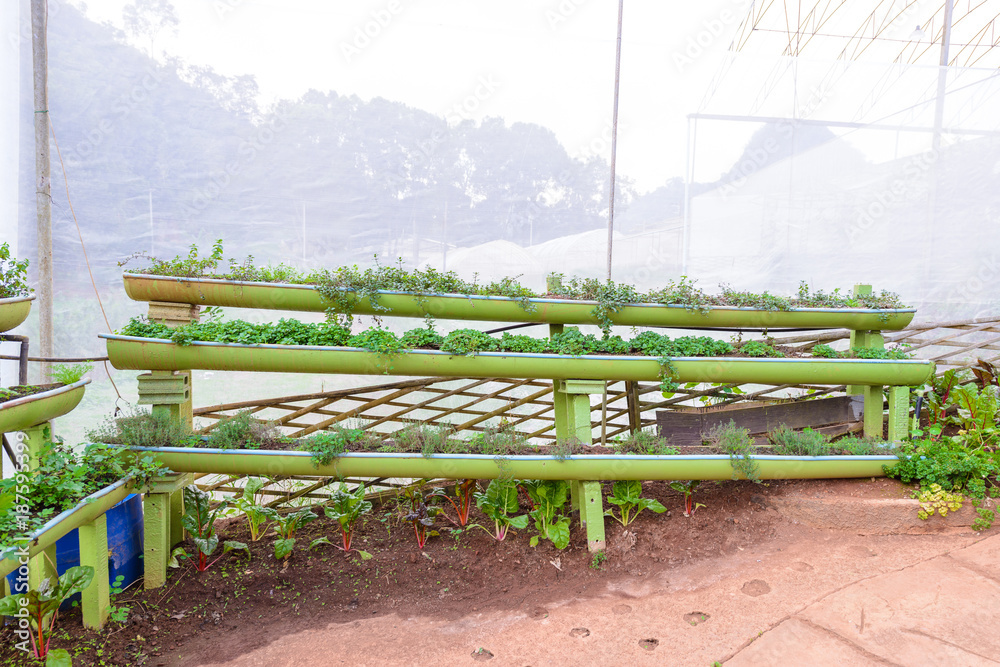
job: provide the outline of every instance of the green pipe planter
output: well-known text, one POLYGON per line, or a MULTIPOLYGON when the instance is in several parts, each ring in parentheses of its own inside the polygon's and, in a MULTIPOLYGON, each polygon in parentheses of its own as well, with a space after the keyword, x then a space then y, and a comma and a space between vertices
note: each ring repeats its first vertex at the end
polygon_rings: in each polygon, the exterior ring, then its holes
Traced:
MULTIPOLYGON (((42 552, 68 533, 95 520, 129 495, 137 490, 130 479, 125 479, 94 493, 80 501, 77 505, 57 515, 40 528, 28 536, 29 555, 34 556, 42 552)), ((21 555, 17 554, 16 547, 9 547, 0 554, 0 577, 4 577, 23 564, 21 555)))
POLYGON ((31 301, 35 299, 34 295, 25 297, 16 297, 0 299, 0 334, 15 328, 25 321, 30 311, 31 305, 31 301))
MULTIPOLYGON (((120 370, 202 370, 350 374, 362 375, 387 374, 400 376, 479 377, 514 377, 530 379, 571 379, 652 381, 660 379, 661 363, 654 357, 599 355, 572 357, 567 355, 487 352, 464 356, 429 350, 413 350, 388 357, 359 348, 268 345, 256 346, 201 342, 182 347, 167 340, 100 334, 106 340, 108 355, 113 366, 120 370)), ((926 360, 900 360, 729 358, 677 358, 671 359, 676 381, 775 384, 837 384, 908 386, 921 385, 934 375, 934 363, 926 360)))
MULTIPOLYGON (((313 475, 345 478, 349 477, 487 479, 509 476, 519 479, 602 480, 727 480, 738 478, 728 455, 684 455, 662 456, 628 455, 584 455, 561 458, 545 455, 521 455, 502 457, 474 454, 437 454, 429 456, 405 453, 346 453, 325 465, 314 466, 309 452, 294 452, 189 448, 133 448, 132 451, 151 454, 161 463, 174 471, 254 476, 313 475)), ((863 478, 885 475, 883 466, 893 466, 899 458, 892 455, 803 457, 760 455, 751 458, 758 464, 758 478, 769 479, 863 478)))
POLYGON ((92 381, 88 378, 62 387, 0 403, 0 433, 19 431, 32 427, 66 414, 75 409, 82 399, 86 385, 92 381))
MULTIPOLYGON (((614 324, 631 326, 690 327, 811 328, 821 329, 844 328, 859 330, 899 330, 907 326, 914 317, 915 309, 864 309, 802 308, 785 311, 774 311, 714 305, 706 315, 683 306, 644 303, 629 305, 609 315, 614 324)), ((419 296, 408 293, 385 291, 380 293, 378 311, 367 298, 355 304, 353 314, 407 317, 424 317, 429 314, 435 318, 503 322, 530 322, 556 324, 600 324, 593 312, 598 302, 541 298, 527 299, 535 308, 527 312, 518 300, 506 297, 451 295, 419 296)), ((134 300, 185 303, 200 305, 316 312, 325 312, 329 306, 314 285, 303 285, 242 282, 203 278, 187 278, 126 274, 124 280, 126 293, 134 300)))

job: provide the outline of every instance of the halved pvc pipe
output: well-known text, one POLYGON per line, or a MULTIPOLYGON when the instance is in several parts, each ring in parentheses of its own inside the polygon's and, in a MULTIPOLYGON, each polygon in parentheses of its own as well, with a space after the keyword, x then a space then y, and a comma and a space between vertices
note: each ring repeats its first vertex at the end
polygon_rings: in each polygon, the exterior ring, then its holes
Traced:
POLYGON ((0 433, 17 431, 37 425, 66 414, 75 409, 82 399, 86 385, 92 381, 88 378, 69 385, 0 403, 0 433))
MULTIPOLYGON (((793 328, 844 328, 862 330, 899 330, 907 326, 914 317, 915 309, 866 309, 800 308, 784 311, 715 306, 706 315, 683 306, 646 303, 628 305, 609 315, 613 323, 628 326, 793 328)), ((508 297, 449 295, 418 296, 403 292, 379 291, 378 305, 384 310, 376 310, 368 298, 356 303, 353 312, 357 314, 423 318, 428 314, 436 318, 487 321, 531 322, 557 324, 599 324, 593 311, 598 302, 559 299, 533 298, 526 300, 534 307, 530 311, 523 308, 518 300, 508 297)), ((325 312, 330 306, 313 285, 241 282, 207 278, 186 278, 125 274, 124 281, 127 296, 138 301, 157 301, 231 307, 317 312, 325 312)))
MULTIPOLYGON (((137 370, 181 370, 194 369, 234 371, 363 374, 388 374, 402 376, 479 377, 515 377, 531 379, 578 379, 652 381, 659 378, 661 367, 656 357, 596 355, 574 357, 565 355, 486 352, 473 355, 454 355, 439 351, 415 350, 390 356, 376 354, 359 348, 273 345, 246 345, 199 342, 186 346, 179 346, 167 340, 100 334, 107 342, 108 357, 115 368, 137 370)), ((926 360, 788 359, 726 358, 688 358, 672 358, 677 381, 775 384, 829 384, 912 386, 925 383, 934 374, 934 363, 926 360)))
MULTIPOLYGON (((56 541, 73 530, 92 521, 109 510, 128 495, 137 491, 130 479, 124 479, 94 493, 81 501, 75 506, 54 517, 41 527, 29 535, 29 557, 37 554, 56 543, 56 541)), ((16 547, 9 547, 0 554, 0 577, 4 577, 22 564, 16 547)))
POLYGON ((35 295, 25 297, 15 297, 0 299, 0 333, 8 331, 18 326, 25 321, 30 311, 31 305, 31 301, 35 299, 35 295))
MULTIPOLYGON (((257 476, 295 475, 318 475, 332 477, 370 477, 488 479, 509 475, 521 479, 604 480, 726 480, 734 478, 734 471, 729 457, 725 455, 679 455, 673 456, 605 455, 570 456, 564 459, 546 455, 532 455, 501 457, 470 454, 437 454, 355 453, 343 454, 327 465, 313 466, 309 452, 293 452, 188 448, 154 448, 136 447, 132 451, 152 454, 157 461, 174 471, 257 476)), ((884 476, 883 466, 893 466, 899 459, 894 455, 798 457, 762 455, 752 457, 759 467, 759 479, 856 478, 884 476)))

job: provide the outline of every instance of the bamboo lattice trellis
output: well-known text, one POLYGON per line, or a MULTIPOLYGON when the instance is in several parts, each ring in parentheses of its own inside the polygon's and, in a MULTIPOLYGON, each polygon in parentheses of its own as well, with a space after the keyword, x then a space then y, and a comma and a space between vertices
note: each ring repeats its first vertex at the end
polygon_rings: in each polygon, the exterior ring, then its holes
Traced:
MULTIPOLYGON (((538 444, 554 443, 555 433, 551 381, 502 378, 420 378, 325 392, 221 404, 195 409, 194 416, 209 423, 200 430, 203 435, 240 410, 249 410, 256 418, 276 424, 287 436, 300 437, 346 424, 387 435, 413 424, 446 425, 460 437, 471 436, 504 419, 507 425, 538 444)), ((665 399, 657 383, 609 382, 605 409, 600 395, 593 396, 591 422, 596 434, 603 432, 607 439, 656 424, 655 411, 701 403, 721 406, 738 402, 807 399, 844 391, 845 386, 787 385, 743 385, 741 394, 734 393, 735 384, 690 386, 665 399)), ((1000 318, 982 318, 916 325, 885 335, 886 344, 908 344, 917 357, 936 360, 939 374, 951 369, 971 367, 979 358, 995 363, 1000 359, 1000 318)), ((314 477, 291 479, 292 489, 265 488, 264 494, 274 498, 273 506, 299 498, 326 498, 319 491, 334 480, 314 477)), ((851 333, 847 330, 830 330, 776 338, 772 342, 806 352, 820 342, 843 348, 851 333)), ((205 488, 222 493, 239 491, 237 476, 205 483, 205 488)), ((396 481, 376 480, 379 486, 393 486, 396 481)), ((274 480, 273 485, 281 486, 282 480, 274 480)))

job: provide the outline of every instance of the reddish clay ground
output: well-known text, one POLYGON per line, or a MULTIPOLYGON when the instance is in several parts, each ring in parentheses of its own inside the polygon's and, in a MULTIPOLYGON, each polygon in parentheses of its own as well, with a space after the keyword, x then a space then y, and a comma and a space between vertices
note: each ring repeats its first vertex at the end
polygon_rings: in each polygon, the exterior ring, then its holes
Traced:
MULTIPOLYGON (((305 652, 318 637, 340 642, 359 624, 397 629, 390 643, 399 664, 423 664, 422 653, 406 653, 421 642, 430 627, 466 627, 481 618, 538 620, 541 633, 554 610, 619 598, 611 607, 611 621, 625 623, 633 610, 622 591, 657 592, 657 582, 686 582, 689 589, 726 571, 741 579, 740 598, 768 601, 773 581, 752 575, 753 554, 769 553, 780 561, 791 552, 783 567, 817 568, 833 544, 848 545, 857 535, 822 533, 785 517, 775 509, 783 500, 824 497, 831 494, 862 499, 901 498, 906 489, 894 481, 883 480, 856 482, 829 481, 752 483, 748 482, 703 483, 694 497, 703 505, 691 519, 682 515, 683 498, 662 482, 645 483, 645 494, 659 499, 671 510, 666 514, 643 513, 626 531, 608 518, 608 558, 598 565, 587 550, 584 531, 574 526, 570 547, 560 552, 546 542, 532 549, 528 544, 532 528, 497 544, 485 531, 473 530, 453 536, 446 530, 418 551, 409 523, 402 523, 393 507, 377 508, 355 538, 355 545, 373 555, 367 562, 326 545, 307 551, 310 540, 325 535, 336 542, 334 526, 324 518, 304 527, 287 569, 275 560, 270 537, 251 544, 252 556, 229 554, 205 574, 186 569, 172 571, 167 587, 152 591, 129 590, 114 601, 132 609, 126 624, 111 623, 102 633, 83 631, 76 611, 65 616, 53 644, 76 651, 75 665, 132 665, 279 664, 265 655, 269 646, 299 635, 313 638, 296 644, 305 652), (822 551, 803 558, 810 549, 822 551)), ((718 632, 722 610, 691 609, 677 616, 693 627, 715 622, 718 632)), ((3 664, 32 665, 13 651, 11 633, 6 629, 0 639, 3 664)), ((220 538, 250 542, 242 519, 232 519, 220 532, 220 538)), ((583 640, 600 624, 581 622, 563 634, 583 640)), ((633 643, 651 656, 665 637, 641 637, 633 643)), ((874 564, 863 541, 852 556, 863 565, 874 564)), ((980 537, 964 531, 963 536, 934 537, 962 544, 980 537)), ((473 657, 472 650, 497 651, 495 647, 470 647, 467 659, 490 659, 484 651, 473 657)), ((744 640, 726 639, 720 644, 735 651, 744 640)), ((727 656, 719 647, 707 663, 727 656)), ((301 657, 280 664, 313 664, 301 657)), ((911 551, 925 537, 910 537, 911 551)), ((473 521, 487 522, 473 510, 473 521)), ((905 557, 898 547, 892 558, 905 557)), ((494 664, 519 664, 502 660, 494 664)))

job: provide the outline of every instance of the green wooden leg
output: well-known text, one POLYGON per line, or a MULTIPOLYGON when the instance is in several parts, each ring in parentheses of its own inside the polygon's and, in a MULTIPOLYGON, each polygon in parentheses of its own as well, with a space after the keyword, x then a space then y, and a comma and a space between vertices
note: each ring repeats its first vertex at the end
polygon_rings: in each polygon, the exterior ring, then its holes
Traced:
POLYGON ((909 438, 909 387, 901 386, 894 386, 889 388, 889 407, 888 440, 892 442, 901 442, 909 438))
POLYGON ((553 380, 553 387, 554 417, 555 420, 556 434, 557 442, 566 442, 570 437, 568 398, 561 388, 561 380, 553 380))
POLYGON ((572 394, 568 396, 571 409, 571 420, 570 424, 571 432, 571 438, 583 445, 591 445, 593 440, 591 422, 590 396, 586 394, 572 394))
POLYGON ((587 533, 588 549, 591 553, 605 550, 606 546, 602 497, 600 481, 586 481, 581 483, 582 489, 582 498, 581 521, 585 525, 587 533))
POLYGON ((144 585, 147 590, 163 586, 166 582, 167 561, 169 557, 169 550, 170 524, 169 517, 170 493, 148 493, 144 500, 144 585))
POLYGON ((51 441, 52 433, 50 422, 44 422, 41 424, 24 429, 25 438, 24 443, 27 447, 28 459, 28 469, 31 470, 38 468, 40 461, 40 456, 46 444, 51 441))
POLYGON ((100 629, 107 620, 110 601, 107 526, 106 515, 101 515, 93 521, 79 527, 79 543, 80 563, 94 568, 94 580, 82 593, 82 612, 84 626, 91 629, 100 629))
POLYGON ((184 540, 184 532, 182 524, 182 519, 184 511, 183 492, 181 489, 169 494, 169 523, 170 529, 168 547, 172 548, 184 540))
POLYGON ((37 590, 43 580, 58 577, 56 567, 56 547, 54 544, 49 547, 35 556, 29 559, 28 568, 28 590, 37 590))
MULTIPOLYGON (((571 511, 579 511, 581 508, 581 502, 580 502, 582 493, 581 482, 577 480, 569 480, 570 488, 570 497, 571 511)), ((582 514, 581 516, 581 522, 582 520, 582 514)))
POLYGON ((863 432, 865 437, 881 440, 883 436, 883 395, 881 386, 864 386, 864 401, 863 432))

